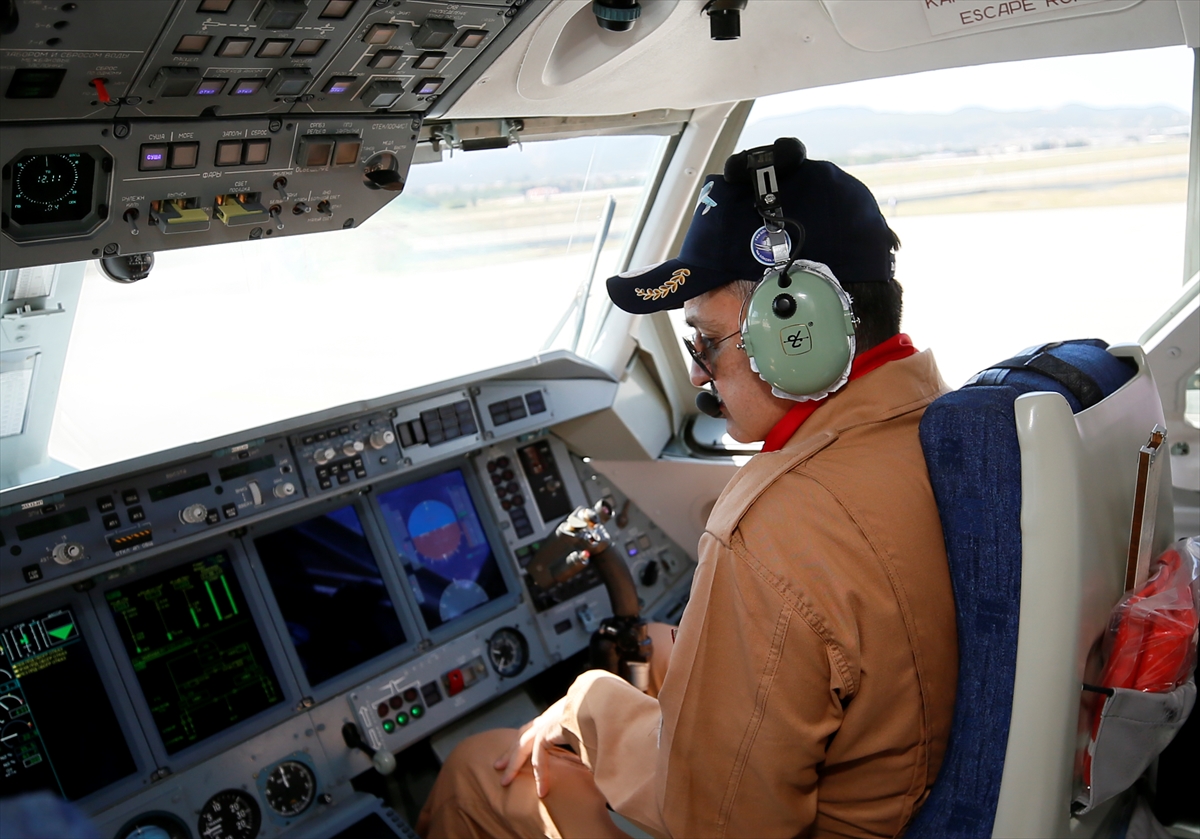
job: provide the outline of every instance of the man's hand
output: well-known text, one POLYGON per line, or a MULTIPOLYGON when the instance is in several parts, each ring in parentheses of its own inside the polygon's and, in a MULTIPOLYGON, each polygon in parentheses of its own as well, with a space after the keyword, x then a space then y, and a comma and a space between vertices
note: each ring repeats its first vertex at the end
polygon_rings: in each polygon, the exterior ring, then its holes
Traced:
POLYGON ((561 726, 566 700, 565 696, 519 730, 517 741, 508 754, 495 762, 493 767, 498 771, 504 771, 501 781, 502 786, 508 786, 528 760, 532 764, 536 789, 539 798, 544 798, 549 790, 549 768, 551 764, 548 747, 569 743, 561 726))

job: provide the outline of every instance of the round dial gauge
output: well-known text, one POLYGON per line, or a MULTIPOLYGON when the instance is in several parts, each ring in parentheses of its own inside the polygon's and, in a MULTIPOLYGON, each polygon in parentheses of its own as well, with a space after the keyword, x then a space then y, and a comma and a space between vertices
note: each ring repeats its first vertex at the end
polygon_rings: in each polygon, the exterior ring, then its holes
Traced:
POLYGON ((303 812, 311 805, 316 793, 316 781, 311 769, 303 762, 292 760, 280 762, 269 774, 265 784, 264 794, 267 804, 278 814, 285 817, 295 816, 303 812))
POLYGON ((19 160, 15 167, 15 193, 33 203, 44 205, 58 204, 74 193, 79 185, 80 177, 78 161, 72 155, 56 154, 42 154, 19 160))
POLYGON ((92 209, 92 184, 95 162, 90 155, 78 152, 29 155, 16 161, 12 168, 13 185, 11 210, 13 219, 20 224, 34 224, 73 221, 84 218, 92 209))
POLYGON ((499 676, 509 678, 514 677, 524 670, 528 662, 528 644, 523 635, 515 628, 506 628, 499 629, 488 641, 488 655, 492 665, 499 676))
POLYGON ((117 839, 190 839, 190 835, 184 824, 174 815, 164 812, 153 812, 140 815, 124 825, 117 833, 117 839))
POLYGON ((205 839, 254 839, 258 834, 261 824, 261 812, 254 798, 242 790, 228 789, 217 793, 208 800, 200 812, 198 824, 198 834, 205 839))

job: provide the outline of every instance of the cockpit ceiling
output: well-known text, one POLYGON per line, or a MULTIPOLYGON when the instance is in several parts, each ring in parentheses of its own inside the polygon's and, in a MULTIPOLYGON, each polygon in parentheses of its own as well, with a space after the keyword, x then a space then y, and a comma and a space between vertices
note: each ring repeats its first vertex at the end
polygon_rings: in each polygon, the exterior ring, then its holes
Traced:
POLYGON ((1118 51, 1185 44, 1200 48, 1200 3, 1195 0, 750 0, 741 15, 741 38, 728 41, 711 41, 703 0, 642 0, 642 16, 629 32, 610 32, 598 28, 588 0, 557 0, 548 7, 442 116, 456 118, 629 113, 654 108, 687 109, 811 87, 960 66, 1065 55, 1118 51))

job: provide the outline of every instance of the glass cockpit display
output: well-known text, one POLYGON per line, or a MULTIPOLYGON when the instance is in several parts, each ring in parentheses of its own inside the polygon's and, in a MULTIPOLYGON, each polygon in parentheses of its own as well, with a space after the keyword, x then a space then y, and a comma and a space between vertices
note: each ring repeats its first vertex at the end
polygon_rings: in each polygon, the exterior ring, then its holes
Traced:
POLYGON ((0 629, 0 798, 40 789, 55 791, 73 801, 134 773, 137 768, 72 609, 62 607, 0 629))
POLYGON ((507 593, 506 584, 461 470, 454 469, 379 494, 378 499, 388 531, 401 558, 427 628, 434 629, 507 593))
POLYGON ((310 685, 316 686, 406 642, 406 637, 390 594, 354 507, 349 505, 253 540, 295 649, 310 685))
POLYGON ((228 557, 223 551, 138 580, 107 592, 105 597, 166 750, 170 755, 200 742, 281 702, 283 693, 228 557))
POLYGON ((13 190, 11 211, 13 220, 22 225, 43 224, 82 219, 91 212, 95 162, 89 154, 78 152, 62 153, 43 153, 26 156, 16 161, 12 166, 13 190))

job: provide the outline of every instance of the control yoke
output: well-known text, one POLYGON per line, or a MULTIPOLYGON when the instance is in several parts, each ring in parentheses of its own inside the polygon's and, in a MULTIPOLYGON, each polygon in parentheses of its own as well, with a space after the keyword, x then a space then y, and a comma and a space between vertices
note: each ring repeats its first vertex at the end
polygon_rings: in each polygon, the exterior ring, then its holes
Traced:
POLYGON ((542 546, 527 567, 527 572, 540 587, 548 589, 580 573, 590 566, 595 568, 609 595, 613 616, 604 620, 593 634, 590 643, 591 666, 618 674, 645 692, 649 686, 649 664, 652 654, 652 643, 642 616, 636 589, 630 570, 620 555, 611 548, 611 539, 604 525, 614 514, 610 499, 602 499, 594 508, 578 507, 556 528, 554 536, 542 546))

